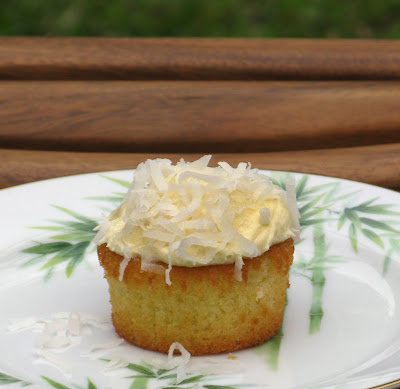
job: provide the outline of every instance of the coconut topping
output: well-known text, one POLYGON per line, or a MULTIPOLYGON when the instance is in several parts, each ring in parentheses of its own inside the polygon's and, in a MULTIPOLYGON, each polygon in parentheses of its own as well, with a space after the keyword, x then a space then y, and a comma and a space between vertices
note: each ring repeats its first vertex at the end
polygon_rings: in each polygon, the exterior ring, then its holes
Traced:
POLYGON ((287 193, 273 184, 268 177, 251 168, 251 164, 241 163, 235 169, 225 162, 219 162, 217 167, 213 168, 208 166, 211 156, 207 155, 194 162, 186 162, 182 159, 175 166, 167 159, 147 160, 136 168, 133 182, 122 204, 97 228, 99 231, 95 238, 95 244, 107 243, 108 247, 124 257, 120 267, 120 280, 130 259, 136 257, 141 257, 142 271, 159 271, 163 268, 155 263, 161 261, 169 265, 165 272, 167 284, 172 284, 169 275, 173 265, 190 267, 229 263, 235 263, 235 276, 240 281, 243 258, 255 257, 268 250, 271 245, 298 235, 299 227, 294 185, 289 181, 287 193))
MULTIPOLYGON (((61 357, 55 354, 66 351, 69 347, 80 343, 84 331, 90 333, 90 327, 109 328, 111 325, 110 317, 76 312, 59 312, 53 314, 50 319, 35 317, 30 317, 10 320, 8 328, 8 332, 17 332, 26 330, 39 331, 39 335, 36 339, 35 345, 33 352, 37 358, 33 363, 47 363, 57 368, 68 378, 71 374, 71 369, 67 362, 61 357)), ((80 355, 98 359, 100 351, 102 354, 110 349, 118 346, 124 342, 120 337, 104 344, 98 345, 93 345, 91 350, 88 353, 80 355)))

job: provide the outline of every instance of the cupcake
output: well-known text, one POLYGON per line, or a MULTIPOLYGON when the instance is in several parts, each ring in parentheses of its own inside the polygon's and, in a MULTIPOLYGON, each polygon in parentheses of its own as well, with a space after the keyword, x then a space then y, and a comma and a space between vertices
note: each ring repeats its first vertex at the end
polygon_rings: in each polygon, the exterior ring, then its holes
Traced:
POLYGON ((168 352, 171 344, 178 342, 193 355, 200 355, 230 352, 259 344, 276 334, 282 324, 289 271, 293 258, 293 240, 299 232, 298 216, 293 183, 287 182, 287 192, 274 185, 268 177, 251 168, 251 164, 241 163, 235 168, 222 161, 214 168, 208 166, 211 156, 205 156, 191 163, 182 160, 175 165, 165 159, 147 160, 136 168, 133 182, 122 204, 103 220, 95 239, 98 246, 98 256, 109 285, 112 319, 117 333, 131 343, 147 349, 168 352))

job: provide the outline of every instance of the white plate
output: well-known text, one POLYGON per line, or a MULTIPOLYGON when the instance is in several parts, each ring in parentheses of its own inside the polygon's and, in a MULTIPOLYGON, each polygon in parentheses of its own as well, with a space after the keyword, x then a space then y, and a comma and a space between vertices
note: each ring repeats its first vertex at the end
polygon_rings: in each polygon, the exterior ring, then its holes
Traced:
POLYGON ((27 383, 35 387, 76 388, 136 388, 146 389, 167 387, 216 389, 257 387, 265 388, 366 388, 389 382, 400 377, 400 193, 369 185, 327 177, 280 172, 271 173, 273 178, 282 183, 287 175, 296 177, 302 221, 302 241, 296 246, 287 306, 281 334, 260 346, 234 353, 236 360, 225 355, 192 358, 188 366, 188 381, 175 385, 174 371, 161 373, 157 368, 145 364, 152 358, 167 359, 162 354, 146 351, 125 343, 91 359, 85 354, 93 345, 117 338, 111 326, 85 328, 82 336, 72 337, 75 343, 63 349, 48 350, 64 361, 70 372, 70 376, 34 355, 35 345, 39 342, 40 332, 31 328, 15 332, 10 331, 10 320, 31 317, 50 320, 59 312, 74 312, 110 316, 108 289, 91 240, 91 224, 98 221, 101 213, 115 207, 126 189, 122 180, 131 181, 133 171, 120 171, 101 174, 89 174, 49 180, 20 186, 0 191, 1 226, 0 257, 0 384, 7 388, 17 388, 27 383), (105 372, 106 362, 100 357, 125 360, 131 364, 126 367, 105 372), (53 267, 45 266, 62 248, 65 252, 75 244, 75 256, 58 256, 53 267), (50 252, 40 257, 32 251, 50 252), (60 242, 48 247, 49 242, 60 242))

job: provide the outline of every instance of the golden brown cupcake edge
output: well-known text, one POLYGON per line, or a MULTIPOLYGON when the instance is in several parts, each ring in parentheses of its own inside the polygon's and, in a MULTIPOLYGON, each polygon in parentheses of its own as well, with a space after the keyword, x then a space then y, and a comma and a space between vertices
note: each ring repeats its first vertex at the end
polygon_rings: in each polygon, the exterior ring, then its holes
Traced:
MULTIPOLYGON (((285 305, 286 290, 289 286, 288 272, 293 260, 293 240, 289 239, 271 247, 267 252, 255 258, 244 259, 242 273, 243 281, 237 281, 234 276, 234 264, 216 265, 192 267, 173 266, 170 275, 172 286, 166 285, 164 272, 159 274, 148 271, 141 271, 141 258, 132 258, 125 270, 123 280, 119 282, 119 268, 123 257, 107 248, 106 243, 98 247, 99 261, 105 271, 105 277, 109 284, 112 318, 117 333, 130 343, 148 349, 167 353, 172 343, 179 342, 193 355, 203 355, 230 352, 259 344, 275 335, 282 324, 285 305)), ((167 268, 164 263, 158 262, 162 267, 167 268)))

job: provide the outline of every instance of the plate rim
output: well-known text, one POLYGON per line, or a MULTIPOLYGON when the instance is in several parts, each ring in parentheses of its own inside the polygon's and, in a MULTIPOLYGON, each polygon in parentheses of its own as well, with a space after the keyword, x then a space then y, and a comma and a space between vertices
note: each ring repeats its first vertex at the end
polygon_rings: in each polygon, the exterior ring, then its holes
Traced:
MULTIPOLYGON (((80 177, 88 175, 100 175, 106 173, 111 173, 134 172, 136 168, 131 169, 109 170, 105 170, 75 174, 65 175, 48 178, 37 180, 30 182, 14 185, 9 187, 1 188, 0 193, 7 191, 16 189, 22 187, 39 184, 44 182, 48 182, 54 180, 65 179, 69 179, 75 177, 80 177)), ((354 183, 364 185, 378 189, 381 189, 392 193, 400 196, 400 191, 399 191, 381 186, 364 182, 340 177, 321 174, 302 172, 291 170, 268 169, 253 167, 262 172, 266 172, 289 173, 305 175, 313 177, 320 177, 334 179, 350 183, 354 183)))

